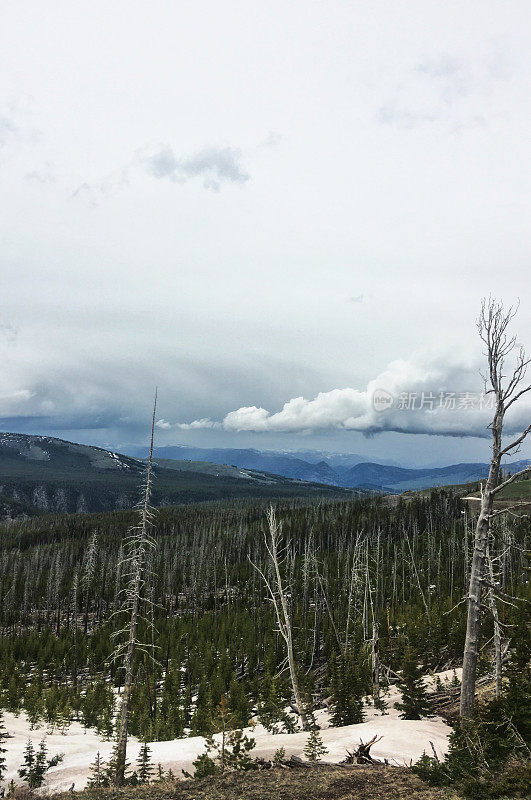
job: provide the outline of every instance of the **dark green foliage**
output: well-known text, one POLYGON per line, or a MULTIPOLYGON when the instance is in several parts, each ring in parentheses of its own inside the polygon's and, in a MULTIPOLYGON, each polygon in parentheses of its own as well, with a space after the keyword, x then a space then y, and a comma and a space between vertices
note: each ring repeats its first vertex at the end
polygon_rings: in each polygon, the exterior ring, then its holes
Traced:
POLYGON ((42 680, 38 680, 29 684, 24 696, 24 709, 30 722, 31 729, 35 728, 43 717, 45 712, 45 706, 42 694, 42 680))
POLYGON ((228 733, 225 751, 225 763, 227 768, 239 771, 249 769, 252 765, 252 760, 250 753, 254 748, 256 743, 254 738, 243 733, 243 730, 232 730, 228 733))
POLYGON ((233 675, 227 697, 228 709, 231 719, 231 727, 239 728, 248 727, 251 717, 251 706, 249 700, 249 695, 248 690, 244 683, 238 681, 233 675))
POLYGON ((154 769, 151 760, 151 752, 147 742, 144 742, 140 749, 137 761, 137 774, 139 783, 146 783, 152 780, 154 769))
POLYGON ((213 712, 211 692, 205 679, 199 685, 195 710, 191 720, 191 735, 196 736, 200 735, 207 736, 212 732, 212 718, 213 712))
POLYGON ((520 644, 513 652, 506 685, 502 696, 477 707, 471 719, 458 719, 450 736, 448 756, 441 764, 425 755, 415 766, 415 770, 420 777, 435 785, 455 785, 465 796, 479 800, 501 797, 527 797, 531 772, 531 670, 529 664, 521 665, 520 660, 528 646, 520 644))
POLYGON ((19 768, 18 773, 21 778, 26 781, 30 789, 36 789, 42 786, 47 771, 54 766, 55 766, 63 760, 63 754, 58 754, 49 759, 47 757, 47 750, 44 738, 36 751, 31 740, 29 740, 24 751, 24 760, 23 765, 19 768))
POLYGON ((222 772, 227 769, 238 770, 248 769, 252 763, 249 753, 255 746, 255 739, 246 735, 238 727, 238 713, 232 710, 226 696, 222 695, 213 718, 213 728, 221 734, 215 739, 211 736, 207 741, 207 750, 217 752, 217 761, 222 772))
POLYGON ((332 725, 339 726, 354 724, 363 722, 363 699, 364 689, 359 673, 358 663, 352 654, 341 655, 332 657, 330 665, 330 683, 332 702, 331 708, 332 712, 331 721, 332 725))
POLYGON ((184 776, 188 778, 193 777, 198 778, 198 779, 214 775, 221 771, 220 769, 214 760, 209 754, 209 750, 199 755, 192 763, 194 767, 194 771, 193 775, 182 770, 184 776))
POLYGON ((102 759, 99 750, 96 755, 95 760, 91 766, 91 774, 87 784, 89 788, 98 788, 103 786, 107 786, 109 782, 105 764, 102 759))
MULTIPOLYGON (((364 579, 351 580, 357 533, 363 553, 367 550, 375 614, 379 622, 381 663, 399 672, 408 640, 427 671, 447 662, 458 664, 463 649, 464 613, 458 602, 465 590, 463 514, 460 501, 443 490, 390 505, 377 498, 352 501, 281 501, 275 509, 291 546, 292 595, 290 600, 296 658, 307 707, 333 694, 335 723, 344 724, 359 719, 359 697, 370 688, 369 626, 363 617, 364 579), (308 553, 318 552, 320 579, 316 579, 308 553), (410 575, 413 555, 421 586, 410 575), (337 661, 344 648, 350 654, 344 664, 337 661), (348 635, 345 627, 352 586, 348 635), (430 623, 423 602, 430 604, 430 623)), ((152 566, 156 639, 156 664, 139 652, 135 660, 130 732, 141 741, 168 740, 190 733, 206 735, 216 730, 214 720, 221 695, 225 695, 235 729, 245 727, 255 712, 270 731, 293 731, 296 716, 288 711, 292 698, 284 660, 285 652, 260 580, 248 558, 263 566, 267 560, 262 541, 266 504, 252 501, 173 507, 157 511, 157 549, 152 566)), ((119 621, 113 613, 117 603, 117 569, 123 535, 136 518, 131 511, 89 515, 60 515, 37 518, 0 527, 0 707, 28 712, 33 723, 63 726, 71 718, 112 737, 114 693, 123 677, 109 658, 119 621), (82 582, 90 548, 94 551, 89 584, 82 582), (75 618, 72 578, 80 576, 75 618)), ((511 518, 504 536, 514 544, 504 561, 506 593, 518 596, 526 591, 523 547, 528 531, 524 522, 511 518)), ((507 606, 502 620, 513 639, 516 612, 507 606)), ((139 640, 150 640, 144 607, 138 631, 139 640)), ((492 635, 486 625, 484 642, 492 635)))
POLYGON ((285 707, 287 703, 286 692, 282 691, 280 686, 279 681, 266 672, 262 681, 258 706, 258 720, 270 733, 275 734, 282 732, 289 733, 294 733, 296 726, 295 718, 285 711, 285 707))
POLYGON ((399 715, 404 719, 418 720, 424 717, 433 715, 431 709, 426 688, 423 682, 423 671, 418 663, 419 659, 419 654, 409 644, 404 654, 402 665, 401 679, 398 685, 402 698, 401 702, 396 704, 396 707, 403 712, 399 715))
POLYGON ((325 755, 328 751, 323 742, 319 729, 316 727, 312 727, 307 740, 304 750, 304 754, 308 761, 313 762, 320 761, 323 755, 325 755))
POLYGON ((79 705, 84 727, 89 728, 95 728, 101 735, 111 736, 113 728, 112 721, 112 717, 115 703, 114 694, 111 687, 103 681, 96 681, 96 682, 88 684, 85 691, 81 697, 79 705))
POLYGON ((206 737, 206 752, 200 755, 193 763, 196 770, 195 777, 201 777, 227 771, 242 771, 248 769, 252 766, 252 759, 249 754, 255 746, 255 739, 248 736, 240 729, 233 728, 238 716, 230 708, 226 697, 222 695, 211 721, 213 729, 219 733, 216 738, 211 734, 206 737))

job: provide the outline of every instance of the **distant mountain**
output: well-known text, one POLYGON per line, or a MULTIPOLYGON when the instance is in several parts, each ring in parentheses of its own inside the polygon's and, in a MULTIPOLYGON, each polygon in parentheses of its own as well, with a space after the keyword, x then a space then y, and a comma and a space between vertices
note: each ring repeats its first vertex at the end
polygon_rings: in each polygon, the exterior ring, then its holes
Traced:
MULTIPOLYGON (((82 445, 51 437, 6 433, 0 433, 0 518, 43 513, 77 513, 132 508, 138 500, 139 488, 145 469, 145 463, 137 458, 120 454, 97 447, 82 445)), ((156 465, 152 504, 159 506, 210 500, 252 497, 309 497, 313 496, 350 497, 351 493, 343 488, 306 479, 302 481, 261 470, 257 471, 237 469, 230 471, 223 467, 215 469, 187 463, 185 467, 175 469, 175 462, 170 470, 162 463, 156 465)))
MULTIPOLYGON (((359 462, 357 455, 330 454, 307 451, 307 457, 312 457, 311 461, 301 458, 301 453, 262 451, 251 449, 206 449, 183 446, 168 446, 155 448, 157 458, 182 461, 188 459, 193 462, 224 464, 240 468, 269 472, 302 481, 312 481, 332 486, 399 493, 411 489, 424 489, 437 486, 461 484, 476 481, 487 476, 489 465, 485 463, 460 463, 444 467, 415 469, 402 467, 389 463, 359 462)), ((504 465, 506 469, 515 472, 531 462, 522 461, 504 465)), ((147 451, 146 447, 128 448, 133 455, 145 457, 147 451)))
MULTIPOLYGON (((261 451, 254 449, 210 448, 200 448, 176 445, 155 448, 155 456, 162 459, 199 461, 231 465, 243 468, 264 471, 298 480, 323 483, 328 485, 343 486, 342 476, 345 471, 360 461, 368 460, 358 455, 329 454, 306 450, 304 459, 297 453, 270 451, 261 451)), ((146 447, 138 446, 127 446, 126 450, 130 455, 145 459, 148 451, 146 447)))
MULTIPOLYGON (((490 465, 483 463, 461 463, 433 469, 408 469, 369 463, 362 463, 354 466, 343 475, 343 486, 370 488, 374 490, 390 490, 394 492, 401 492, 412 489, 424 489, 437 486, 454 485, 474 482, 487 477, 490 465)), ((525 460, 516 462, 505 464, 504 469, 511 472, 515 472, 528 466, 531 462, 525 460)))

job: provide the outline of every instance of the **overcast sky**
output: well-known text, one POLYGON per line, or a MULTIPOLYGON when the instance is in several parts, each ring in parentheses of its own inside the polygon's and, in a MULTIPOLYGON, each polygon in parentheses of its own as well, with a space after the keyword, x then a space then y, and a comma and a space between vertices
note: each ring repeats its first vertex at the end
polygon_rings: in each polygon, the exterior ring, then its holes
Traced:
MULTIPOLYGON (((4 0, 0 7, 0 305, 0 427, 113 446, 145 441, 154 386, 159 385, 158 443, 349 451, 419 464, 488 458, 487 410, 458 398, 480 390, 481 347, 475 327, 481 297, 491 292, 507 303, 522 301, 513 329, 531 350, 530 277, 531 6, 527 0, 298 0, 184 1, 4 0), (434 407, 407 409, 401 396, 435 395, 434 407), (374 389, 389 391, 395 406, 388 412, 373 409, 374 389)), ((509 422, 515 430, 531 417, 528 403, 509 422)))

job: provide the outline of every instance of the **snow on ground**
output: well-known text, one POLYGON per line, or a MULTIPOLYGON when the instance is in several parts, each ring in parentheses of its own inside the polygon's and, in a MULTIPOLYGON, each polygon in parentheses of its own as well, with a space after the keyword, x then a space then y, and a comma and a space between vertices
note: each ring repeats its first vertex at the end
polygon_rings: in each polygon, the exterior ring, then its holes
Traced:
MULTIPOLYGON (((393 686, 386 698, 389 708, 384 716, 371 707, 365 707, 365 721, 360 724, 341 727, 329 727, 328 713, 325 709, 315 712, 316 719, 321 728, 321 736, 328 751, 323 760, 338 762, 345 758, 347 749, 352 751, 361 740, 368 741, 375 735, 384 737, 371 749, 371 754, 378 759, 388 759, 390 763, 402 765, 415 761, 426 751, 431 755, 431 741, 440 756, 447 752, 447 737, 452 729, 439 717, 417 721, 402 720, 393 705, 399 698, 397 689, 393 686)), ((24 747, 30 737, 36 747, 44 736, 50 757, 58 753, 65 753, 64 761, 48 773, 46 788, 57 791, 67 789, 74 783, 77 791, 84 787, 90 774, 90 768, 98 749, 104 761, 108 761, 114 743, 99 737, 94 731, 85 731, 79 723, 72 723, 65 736, 57 730, 50 734, 45 726, 32 731, 24 713, 17 717, 9 713, 4 713, 4 724, 10 736, 6 743, 7 774, 4 780, 20 782, 16 769, 22 764, 24 747)), ((182 769, 193 773, 192 761, 205 749, 204 737, 189 737, 170 741, 149 743, 153 765, 161 764, 165 770, 170 769, 180 778, 182 769)), ((252 729, 245 730, 257 740, 252 755, 267 758, 272 757, 277 749, 283 747, 288 758, 292 755, 302 756, 308 733, 271 735, 259 724, 252 729)), ((134 767, 141 744, 134 737, 130 737, 127 754, 128 762, 134 767)), ((443 682, 452 680, 453 669, 438 674, 443 682)), ((436 678, 430 678, 430 683, 434 683, 436 678)))

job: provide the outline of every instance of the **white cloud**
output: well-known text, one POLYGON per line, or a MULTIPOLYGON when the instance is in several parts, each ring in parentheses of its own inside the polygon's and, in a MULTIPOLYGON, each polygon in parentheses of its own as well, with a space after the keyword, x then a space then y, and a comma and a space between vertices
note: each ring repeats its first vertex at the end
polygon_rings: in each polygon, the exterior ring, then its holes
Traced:
MULTIPOLYGON (((306 432, 330 429, 356 431, 371 434, 387 431, 408 433, 459 436, 487 436, 492 414, 488 397, 483 394, 479 372, 475 365, 452 363, 439 359, 431 362, 424 357, 418 357, 408 361, 400 360, 394 361, 362 390, 349 387, 322 392, 310 400, 298 396, 286 402, 280 411, 272 413, 263 407, 245 406, 229 412, 219 424, 207 419, 177 425, 180 429, 209 428, 219 426, 230 432, 306 432), (375 408, 374 393, 383 390, 392 400, 392 405, 383 411, 375 408)), ((524 429, 531 411, 529 402, 522 400, 507 420, 506 431, 524 429)))
POLYGON ((182 430, 189 430, 210 429, 217 428, 221 427, 221 423, 212 420, 208 418, 202 418, 189 423, 181 423, 176 426, 182 430))
POLYGON ((161 419, 156 422, 156 427, 162 429, 166 430, 171 428, 172 427, 171 423, 170 423, 164 419, 161 419))

